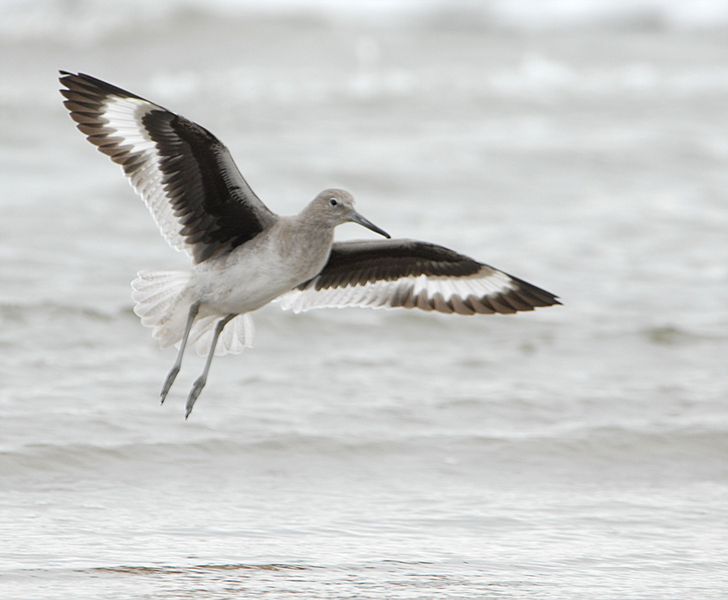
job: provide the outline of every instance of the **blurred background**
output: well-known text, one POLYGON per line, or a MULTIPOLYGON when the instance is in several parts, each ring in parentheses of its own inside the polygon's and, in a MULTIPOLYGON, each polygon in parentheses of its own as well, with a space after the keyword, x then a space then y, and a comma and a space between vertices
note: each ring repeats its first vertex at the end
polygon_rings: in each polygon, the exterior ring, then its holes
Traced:
MULTIPOLYGON (((726 0, 429 0, 238 0, 0 0, 0 539, 0 572, 7 598, 221 597, 374 598, 723 598, 728 568, 728 5, 726 0), (84 140, 62 107, 57 70, 91 73, 210 128, 230 149, 247 182, 273 211, 293 215, 326 186, 351 190, 361 213, 395 236, 438 242, 560 295, 564 305, 509 317, 456 317, 409 311, 331 310, 294 315, 270 305, 256 313, 257 345, 241 355, 216 358, 205 390, 188 422, 183 421, 183 401, 203 362, 191 352, 164 407, 156 400, 175 351, 162 351, 132 313, 129 283, 140 269, 187 268, 188 258, 170 249, 117 167, 84 140)), ((339 238, 369 237, 371 233, 348 224, 336 230, 339 238)))

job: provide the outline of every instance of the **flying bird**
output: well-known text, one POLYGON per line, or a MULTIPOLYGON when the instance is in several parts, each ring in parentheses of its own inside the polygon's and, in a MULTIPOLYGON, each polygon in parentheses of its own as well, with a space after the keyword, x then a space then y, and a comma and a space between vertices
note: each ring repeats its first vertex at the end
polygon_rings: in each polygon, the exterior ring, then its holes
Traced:
POLYGON ((141 271, 132 283, 135 312, 165 348, 177 344, 178 354, 161 390, 163 403, 180 369, 186 346, 191 343, 206 360, 202 373, 193 384, 186 403, 186 419, 206 383, 213 354, 237 353, 252 345, 253 329, 250 313, 278 298, 283 308, 298 312, 321 307, 365 306, 375 308, 413 308, 465 315, 520 312, 561 303, 555 295, 492 267, 439 245, 405 239, 395 239, 356 211, 351 193, 340 189, 324 189, 295 216, 279 216, 266 207, 245 181, 226 147, 207 129, 146 99, 88 75, 60 71, 64 103, 77 127, 97 149, 121 166, 128 180, 147 206, 163 237, 175 250, 183 250, 193 259, 191 271, 141 271), (383 236, 386 240, 334 242, 334 227, 347 222, 357 223, 383 236))

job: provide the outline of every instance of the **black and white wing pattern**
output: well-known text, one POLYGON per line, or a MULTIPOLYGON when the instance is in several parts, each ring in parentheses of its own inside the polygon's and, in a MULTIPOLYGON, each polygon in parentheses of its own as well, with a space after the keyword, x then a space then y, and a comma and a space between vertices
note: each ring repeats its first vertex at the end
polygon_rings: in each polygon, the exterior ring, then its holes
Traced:
POLYGON ((163 236, 174 249, 185 250, 197 264, 220 252, 228 251, 251 239, 278 219, 257 197, 241 175, 228 150, 213 134, 196 124, 136 95, 85 74, 73 74, 61 71, 62 94, 66 99, 64 103, 80 131, 101 151, 122 167, 127 178, 148 207, 163 236))
POLYGON ((410 240, 335 242, 327 264, 320 274, 282 296, 280 300, 283 308, 299 312, 315 308, 355 306, 378 308, 418 308, 423 310, 468 315, 501 313, 505 314, 532 310, 539 307, 561 304, 555 295, 496 269, 438 245, 410 240))

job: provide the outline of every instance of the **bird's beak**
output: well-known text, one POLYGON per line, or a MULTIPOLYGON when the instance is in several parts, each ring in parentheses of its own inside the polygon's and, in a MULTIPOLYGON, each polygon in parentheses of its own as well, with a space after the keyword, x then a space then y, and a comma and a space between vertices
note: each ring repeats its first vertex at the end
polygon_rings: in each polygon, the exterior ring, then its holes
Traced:
POLYGON ((356 223, 365 227, 387 238, 387 239, 391 239, 391 236, 386 232, 380 228, 375 225, 357 212, 353 212, 350 218, 350 221, 356 223))

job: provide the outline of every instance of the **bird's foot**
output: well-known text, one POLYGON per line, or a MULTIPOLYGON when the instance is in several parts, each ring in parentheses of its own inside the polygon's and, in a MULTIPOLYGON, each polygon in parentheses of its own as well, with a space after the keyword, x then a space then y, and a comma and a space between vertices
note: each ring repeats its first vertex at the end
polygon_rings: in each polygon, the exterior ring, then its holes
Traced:
POLYGON ((168 374, 165 380, 160 396, 160 404, 163 404, 170 389, 178 374, 180 370, 180 365, 174 365, 168 374))
POLYGON ((206 383, 206 377, 200 377, 196 379, 189 394, 186 405, 186 410, 185 419, 187 419, 192 410, 195 403, 206 383))

